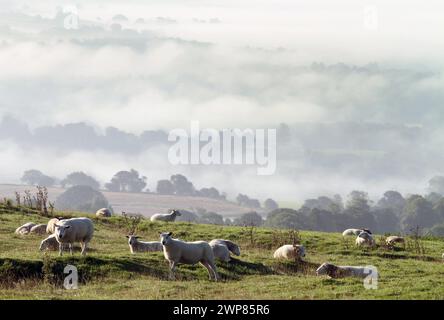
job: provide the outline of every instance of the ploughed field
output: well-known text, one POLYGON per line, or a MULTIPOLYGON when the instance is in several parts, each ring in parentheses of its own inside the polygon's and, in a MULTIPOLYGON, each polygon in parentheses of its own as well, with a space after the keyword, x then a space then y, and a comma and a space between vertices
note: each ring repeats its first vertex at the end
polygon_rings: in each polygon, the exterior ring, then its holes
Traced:
POLYGON ((444 299, 444 265, 441 256, 444 251, 444 240, 436 238, 407 238, 406 248, 396 248, 392 250, 384 246, 383 236, 376 235, 377 249, 363 249, 354 247, 354 236, 344 239, 341 234, 306 231, 297 232, 276 229, 219 226, 182 223, 151 222, 143 219, 136 232, 144 241, 159 241, 159 232, 172 231, 173 237, 188 241, 221 238, 235 241, 241 247, 241 255, 231 263, 217 262, 218 271, 222 279, 218 282, 209 281, 206 269, 199 265, 190 266, 180 265, 176 271, 176 280, 169 280, 168 262, 164 258, 162 252, 131 254, 127 243, 128 223, 120 216, 98 219, 91 215, 80 213, 57 212, 56 216, 88 216, 94 221, 95 233, 86 257, 81 257, 78 244, 73 256, 66 253, 60 258, 57 252, 39 252, 39 243, 47 235, 14 235, 15 228, 27 222, 46 223, 48 219, 28 209, 11 207, 0 204, 0 299, 444 299), (323 261, 338 265, 375 266, 379 273, 377 289, 365 289, 362 279, 354 278, 331 279, 325 276, 316 276, 315 270, 323 261), (291 244, 296 236, 307 250, 304 262, 298 263, 291 261, 284 262, 273 259, 273 251, 283 244, 291 244), (76 266, 79 273, 79 289, 67 290, 63 287, 64 269, 67 264, 76 266))

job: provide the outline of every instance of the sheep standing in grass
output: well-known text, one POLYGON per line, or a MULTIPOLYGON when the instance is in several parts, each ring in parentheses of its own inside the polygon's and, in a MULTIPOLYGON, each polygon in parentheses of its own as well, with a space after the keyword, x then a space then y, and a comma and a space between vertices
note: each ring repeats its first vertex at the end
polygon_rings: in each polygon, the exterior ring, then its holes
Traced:
POLYGON ((61 220, 57 218, 53 218, 48 221, 46 229, 46 233, 51 234, 53 234, 55 231, 55 224, 59 223, 60 221, 61 220))
POLYGON ((360 266, 336 266, 332 264, 327 263, 323 263, 316 271, 317 276, 323 275, 327 275, 331 278, 354 277, 365 278, 371 272, 368 268, 360 266))
POLYGON ((141 237, 139 237, 134 235, 127 235, 129 247, 130 247, 130 251, 133 255, 137 252, 159 252, 163 251, 163 247, 161 243, 157 241, 147 242, 137 240, 141 237))
POLYGON ((23 225, 17 228, 15 231, 16 234, 24 235, 29 233, 32 227, 34 227, 36 224, 32 222, 28 222, 23 225))
POLYGON ((225 262, 229 262, 231 260, 230 253, 231 252, 239 257, 240 253, 240 249, 238 245, 228 240, 220 239, 215 239, 209 242, 209 243, 213 250, 213 251, 215 258, 221 260, 225 262))
POLYGON ((283 245, 274 252, 273 257, 276 259, 298 260, 301 260, 303 256, 304 258, 305 256, 305 250, 304 246, 300 245, 283 245))
POLYGON ((75 242, 80 242, 81 248, 81 254, 85 256, 88 243, 90 242, 93 236, 94 230, 94 226, 92 222, 89 218, 73 218, 60 221, 58 224, 55 224, 55 234, 56 238, 59 243, 59 255, 62 255, 63 248, 63 244, 69 244, 70 253, 72 254, 72 244, 75 242))
POLYGON ((368 229, 362 228, 360 229, 347 229, 341 234, 344 236, 357 236, 362 232, 366 232, 370 234, 372 234, 370 230, 368 229))
POLYGON ((168 214, 155 214, 149 219, 152 221, 161 221, 170 222, 174 222, 177 216, 181 216, 180 212, 177 210, 173 210, 168 214))
POLYGON ((364 246, 373 247, 376 245, 375 241, 371 235, 369 233, 365 232, 361 232, 358 236, 355 241, 355 244, 358 246, 364 246))
POLYGON ((47 225, 45 224, 39 224, 34 226, 30 229, 29 233, 34 234, 45 234, 46 232, 47 225))
POLYGON ((96 211, 96 217, 111 217, 112 215, 112 213, 110 209, 106 208, 102 208, 96 211))
POLYGON ((173 233, 169 232, 170 233, 161 233, 160 238, 163 248, 165 258, 169 261, 170 267, 170 275, 173 279, 175 275, 175 269, 178 263, 189 264, 195 264, 199 262, 208 270, 210 281, 213 277, 216 282, 219 277, 215 266, 213 250, 209 244, 205 241, 185 242, 171 237, 173 233))
POLYGON ((405 245, 405 239, 403 237, 397 236, 390 236, 386 238, 386 242, 387 246, 392 247, 397 243, 401 243, 401 244, 405 245))

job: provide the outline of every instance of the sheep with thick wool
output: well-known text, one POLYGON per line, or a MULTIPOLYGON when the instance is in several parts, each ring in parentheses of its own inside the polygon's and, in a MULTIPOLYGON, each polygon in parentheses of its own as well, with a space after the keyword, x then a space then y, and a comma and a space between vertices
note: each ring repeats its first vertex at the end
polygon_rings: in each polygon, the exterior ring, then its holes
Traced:
POLYGON ((358 236, 355 241, 356 246, 363 246, 374 247, 376 244, 375 240, 373 238, 370 233, 365 232, 361 232, 358 236))
POLYGON ((209 278, 217 281, 219 278, 215 264, 213 251, 211 247, 207 242, 203 241, 185 242, 177 239, 173 239, 171 232, 160 234, 160 240, 163 246, 164 258, 169 261, 170 267, 170 276, 174 279, 176 266, 180 263, 194 265, 192 264, 200 263, 208 270, 209 278))
POLYGON ((96 217, 111 217, 112 215, 112 213, 110 209, 108 208, 102 208, 96 211, 96 217))
POLYGON ((53 234, 55 231, 55 224, 59 223, 62 220, 58 218, 53 218, 49 220, 47 224, 46 231, 47 234, 53 234))
POLYGON ((316 271, 317 276, 326 275, 332 278, 355 277, 364 278, 369 275, 372 271, 370 268, 361 266, 338 266, 328 263, 323 263, 316 271))
POLYGON ((174 222, 177 217, 177 216, 181 216, 181 213, 177 210, 173 210, 168 214, 163 214, 157 213, 150 217, 150 221, 154 222, 155 221, 174 222))
POLYGON ((280 247, 274 252, 273 257, 276 259, 299 260, 305 257, 305 249, 303 245, 284 245, 280 247))
POLYGON ((39 234, 41 235, 46 233, 47 224, 39 224, 32 227, 29 232, 31 234, 39 234))
POLYGON ((81 217, 83 218, 74 218, 63 220, 56 224, 55 225, 55 236, 59 244, 59 254, 61 257, 63 250, 63 244, 69 244, 70 253, 72 254, 72 246, 74 242, 79 242, 81 247, 81 254, 85 256, 88 243, 90 242, 93 236, 94 230, 94 226, 92 222, 89 218, 81 217))
POLYGON ((20 235, 24 235, 29 233, 32 227, 34 227, 36 224, 32 222, 28 222, 19 227, 15 230, 15 233, 20 235))
POLYGON ((343 231, 342 235, 345 236, 357 236, 362 232, 366 232, 370 234, 372 234, 370 230, 365 228, 358 229, 352 228, 351 229, 347 229, 343 231))
POLYGON ((130 252, 133 254, 140 252, 161 252, 163 251, 163 247, 160 241, 152 241, 148 242, 142 241, 139 240, 140 237, 135 235, 127 235, 129 247, 130 247, 130 252))
POLYGON ((215 239, 209 242, 209 243, 213 251, 215 258, 225 262, 227 262, 231 261, 231 259, 230 252, 238 256, 240 255, 240 250, 239 246, 231 241, 223 239, 215 239))

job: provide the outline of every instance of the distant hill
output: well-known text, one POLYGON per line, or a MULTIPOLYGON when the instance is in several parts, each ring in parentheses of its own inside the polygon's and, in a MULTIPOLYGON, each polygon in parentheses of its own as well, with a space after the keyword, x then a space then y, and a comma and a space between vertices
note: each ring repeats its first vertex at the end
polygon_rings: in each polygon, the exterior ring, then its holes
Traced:
MULTIPOLYGON (((232 202, 207 198, 201 197, 179 196, 150 194, 146 193, 132 193, 110 192, 101 190, 108 200, 116 213, 121 213, 122 211, 134 213, 139 213, 145 216, 150 216, 155 213, 162 213, 172 208, 190 210, 201 208, 223 215, 225 217, 233 218, 250 211, 257 211, 257 210, 240 206, 232 202)), ((34 193, 35 186, 4 184, 0 184, 0 198, 8 197, 15 200, 15 191, 19 192, 23 194, 25 190, 29 190, 34 193)), ((65 189, 57 187, 52 187, 48 189, 50 201, 54 201, 65 189)))

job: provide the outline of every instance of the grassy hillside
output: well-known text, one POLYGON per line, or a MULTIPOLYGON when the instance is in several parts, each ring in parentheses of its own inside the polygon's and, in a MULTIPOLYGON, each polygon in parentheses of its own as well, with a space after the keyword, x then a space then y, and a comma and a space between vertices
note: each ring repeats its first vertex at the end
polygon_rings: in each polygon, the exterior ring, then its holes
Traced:
MULTIPOLYGON (((155 213, 167 212, 171 208, 183 209, 192 211, 197 208, 203 208, 209 211, 215 212, 227 217, 232 218, 253 210, 257 211, 257 209, 242 207, 232 202, 213 199, 200 197, 150 194, 146 193, 135 193, 111 192, 102 190, 102 192, 113 207, 114 211, 119 213, 123 211, 128 212, 139 213, 146 216, 150 216, 155 213)), ((25 190, 35 191, 35 186, 4 184, 0 184, 0 199, 6 198, 15 199, 15 191, 19 192, 23 194, 25 190)), ((58 187, 48 187, 50 201, 55 201, 58 196, 66 190, 58 187)))
MULTIPOLYGON (((29 211, 25 212, 0 205, 0 299, 20 298, 44 299, 260 299, 444 299, 444 265, 441 260, 444 244, 443 239, 422 239, 418 242, 409 238, 406 250, 390 250, 382 246, 382 237, 378 237, 378 249, 364 250, 353 247, 353 238, 344 241, 340 234, 300 231, 301 243, 306 246, 307 255, 304 263, 296 265, 292 262, 277 262, 271 257, 275 248, 284 243, 290 243, 294 232, 261 228, 256 229, 175 223, 154 223, 142 221, 138 233, 145 240, 157 240, 160 231, 172 231, 176 237, 185 240, 210 240, 214 238, 228 238, 241 245, 241 255, 238 260, 229 264, 217 262, 218 270, 223 280, 216 283, 208 281, 206 270, 200 266, 179 266, 176 281, 168 280, 168 264, 161 253, 130 254, 126 239, 127 228, 123 217, 95 220, 95 234, 87 257, 81 257, 78 250, 71 256, 67 254, 60 258, 56 252, 44 253, 38 251, 39 244, 44 236, 19 236, 14 234, 15 228, 29 221, 45 223, 48 219, 29 211), (331 279, 315 276, 315 269, 322 263, 328 261, 336 264, 359 265, 375 265, 380 273, 378 290, 366 290, 361 279, 331 279), (66 290, 62 288, 63 269, 68 263, 78 267, 81 282, 78 290, 66 290)), ((77 213, 61 213, 66 216, 81 215, 77 213)))

